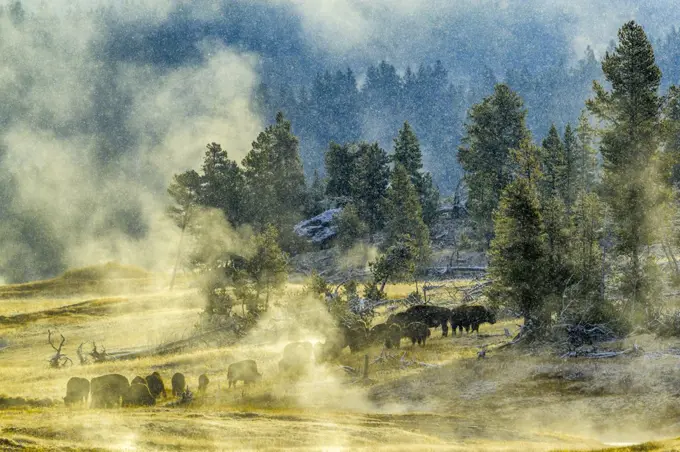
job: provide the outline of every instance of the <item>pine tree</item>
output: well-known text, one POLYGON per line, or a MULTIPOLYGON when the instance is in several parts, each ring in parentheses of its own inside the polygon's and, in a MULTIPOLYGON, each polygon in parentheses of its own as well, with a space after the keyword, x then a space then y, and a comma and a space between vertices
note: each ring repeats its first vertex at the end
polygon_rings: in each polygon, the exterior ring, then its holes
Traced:
POLYGON ((409 123, 405 122, 399 132, 397 138, 393 139, 395 144, 393 158, 394 163, 402 165, 410 177, 414 185, 417 187, 421 178, 422 162, 422 156, 418 139, 409 123))
POLYGON ((298 140, 291 132, 291 123, 284 118, 283 113, 278 113, 275 124, 266 128, 252 144, 252 149, 243 161, 244 173, 249 200, 248 222, 261 232, 270 224, 276 226, 277 230, 289 232, 293 224, 301 218, 304 206, 306 188, 302 165, 298 151, 298 140))
POLYGON ((417 252, 417 260, 422 262, 428 258, 430 253, 430 244, 429 231, 422 218, 422 211, 416 190, 410 179, 406 168, 398 163, 391 175, 391 181, 387 196, 387 220, 386 225, 387 239, 385 243, 387 247, 394 245, 399 242, 405 237, 415 245, 417 252))
POLYGON ((505 84, 500 84, 495 87, 494 93, 470 109, 466 126, 466 135, 463 140, 464 144, 459 150, 458 157, 465 172, 464 179, 469 190, 468 207, 475 224, 479 236, 487 245, 493 236, 493 213, 498 204, 502 190, 512 181, 512 168, 511 149, 517 149, 526 138, 531 136, 525 124, 526 112, 523 106, 522 99, 505 84))
POLYGON ((577 166, 578 146, 576 134, 571 125, 567 124, 565 128, 563 143, 564 155, 564 193, 561 195, 569 212, 576 199, 579 189, 577 182, 577 166))
POLYGON ((379 147, 377 143, 370 144, 366 143, 360 143, 356 158, 356 165, 350 179, 352 198, 359 212, 360 217, 367 225, 371 232, 379 231, 384 225, 386 193, 389 180, 389 159, 385 151, 379 147))
POLYGON ((548 136, 543 140, 542 147, 542 168, 543 177, 542 189, 543 195, 546 199, 555 196, 564 197, 566 189, 566 161, 564 147, 554 123, 549 131, 548 136))
POLYGON ((261 294, 264 292, 265 297, 263 305, 264 309, 268 309, 270 298, 272 293, 283 286, 287 279, 288 255, 282 251, 278 244, 279 238, 279 234, 274 226, 268 225, 261 234, 257 235, 254 240, 255 252, 248 260, 246 266, 248 275, 252 279, 255 295, 258 305, 262 305, 261 294))
POLYGON ((201 178, 197 172, 192 169, 183 173, 174 175, 173 180, 168 189, 168 193, 174 201, 174 205, 168 206, 168 213, 173 220, 180 228, 180 236, 174 268, 170 285, 170 290, 173 289, 177 271, 180 261, 183 241, 186 230, 193 218, 195 209, 200 205, 201 178))
POLYGON ((241 224, 244 220, 244 201, 243 197, 245 186, 243 174, 236 162, 229 160, 227 152, 217 143, 207 144, 207 149, 204 159, 201 178, 201 205, 220 209, 231 223, 235 225, 241 224))
POLYGON ((350 144, 342 145, 331 142, 328 150, 325 156, 325 167, 328 180, 326 187, 326 195, 330 197, 343 197, 350 198, 352 194, 351 178, 356 169, 356 165, 357 149, 356 145, 350 144))
POLYGON ((545 244, 546 238, 535 184, 526 178, 520 177, 508 185, 503 192, 498 209, 494 216, 495 237, 491 243, 489 268, 492 284, 489 290, 490 298, 499 301, 509 307, 517 309, 525 319, 525 323, 531 323, 535 326, 540 326, 544 323, 543 314, 544 292, 543 287, 546 277, 545 273, 547 257, 545 244))
POLYGON ((631 311, 641 314, 644 306, 650 302, 651 287, 649 278, 655 271, 645 252, 654 241, 658 227, 653 219, 662 200, 659 196, 660 190, 660 178, 657 172, 661 100, 658 94, 661 72, 656 64, 653 49, 642 28, 632 20, 619 30, 619 42, 614 51, 605 55, 602 65, 606 80, 611 83, 611 91, 606 91, 599 83, 594 82, 595 98, 587 102, 588 108, 606 124, 600 147, 604 162, 604 199, 611 209, 615 226, 616 246, 619 256, 627 259, 627 268, 622 279, 630 292, 622 295, 631 301, 631 311))
POLYGON ((422 155, 418 138, 409 123, 405 122, 397 137, 394 140, 395 145, 392 159, 396 165, 402 165, 407 172, 418 194, 423 214, 423 219, 428 226, 432 224, 436 217, 439 204, 439 192, 435 186, 429 173, 422 173, 422 155))
POLYGON ((541 214, 545 235, 546 259, 544 272, 546 277, 544 289, 547 296, 560 297, 572 278, 571 264, 569 258, 572 235, 570 219, 564 202, 560 196, 552 196, 543 201, 541 207, 541 214))
POLYGON ((604 215, 604 207, 596 194, 582 191, 575 201, 572 212, 573 231, 570 261, 571 261, 578 293, 572 295, 592 304, 596 301, 603 302, 600 297, 602 250, 599 242, 603 238, 604 215))
POLYGON ((593 145, 593 139, 594 131, 589 121, 586 111, 582 111, 578 121, 578 125, 576 129, 577 141, 575 162, 576 162, 576 192, 584 191, 589 193, 593 190, 598 180, 598 165, 596 157, 597 152, 593 145))

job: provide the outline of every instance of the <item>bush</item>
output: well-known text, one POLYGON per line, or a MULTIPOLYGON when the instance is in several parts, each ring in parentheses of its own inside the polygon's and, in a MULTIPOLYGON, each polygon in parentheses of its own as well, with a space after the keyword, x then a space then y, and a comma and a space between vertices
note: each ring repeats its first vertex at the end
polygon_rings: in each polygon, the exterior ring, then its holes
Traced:
POLYGON ((354 205, 350 203, 345 206, 340 214, 334 218, 334 223, 337 228, 337 242, 341 249, 345 250, 349 250, 357 240, 366 235, 368 231, 366 224, 359 217, 358 211, 354 205))

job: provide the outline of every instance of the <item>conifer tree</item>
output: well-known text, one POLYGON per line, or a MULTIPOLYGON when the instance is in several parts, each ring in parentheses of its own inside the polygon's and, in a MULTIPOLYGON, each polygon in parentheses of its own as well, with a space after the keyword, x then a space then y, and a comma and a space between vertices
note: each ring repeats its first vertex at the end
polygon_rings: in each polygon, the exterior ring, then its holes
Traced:
POLYGON ((488 244, 493 236, 493 213, 498 204, 502 190, 512 181, 512 167, 511 150, 519 148, 520 144, 531 135, 525 124, 526 112, 521 98, 505 84, 497 84, 494 93, 470 109, 466 126, 466 135, 463 140, 464 145, 459 149, 458 158, 465 172, 464 179, 469 190, 468 208, 475 223, 479 237, 488 244))
POLYGON ((554 123, 549 131, 548 136, 543 140, 542 147, 542 171, 543 175, 542 188, 543 195, 546 199, 555 196, 564 197, 566 186, 565 181, 566 163, 564 147, 554 123))
POLYGON ((326 195, 330 197, 343 197, 350 198, 352 195, 352 190, 351 181, 352 175, 356 169, 356 162, 357 152, 356 145, 352 144, 341 145, 331 141, 328 150, 325 155, 325 162, 326 174, 328 179, 326 187, 326 195))
POLYGON ((576 198, 579 188, 577 184, 577 163, 576 161, 578 149, 577 136, 571 125, 567 124, 565 128, 563 143, 564 155, 564 186, 562 198, 568 210, 570 210, 576 198))
POLYGON ((660 113, 661 101, 658 91, 662 73, 656 64, 653 49, 642 27, 632 21, 625 24, 618 32, 619 41, 612 53, 607 53, 602 63, 602 67, 606 80, 611 83, 611 91, 607 91, 599 83, 594 82, 595 98, 587 102, 588 108, 605 123, 600 149, 604 160, 604 200, 609 206, 613 216, 618 256, 626 260, 626 269, 621 281, 625 282, 625 288, 621 286, 623 299, 629 299, 632 313, 643 314, 643 310, 650 301, 652 276, 655 272, 652 256, 645 253, 656 238, 658 227, 654 218, 662 201, 659 175, 657 171, 660 130, 660 113))
POLYGON ((393 158, 395 165, 402 165, 410 177, 413 184, 418 194, 423 214, 423 219, 427 225, 431 225, 436 217, 439 201, 439 193, 433 182, 430 173, 422 173, 422 155, 418 138, 409 123, 405 122, 394 141, 395 144, 393 158))
POLYGON ((249 223, 261 231, 270 224, 275 226, 280 231, 289 231, 294 223, 301 218, 304 206, 306 188, 303 169, 298 150, 298 140, 291 132, 291 123, 279 112, 275 124, 266 128, 252 144, 252 149, 243 161, 244 173, 249 200, 249 223))
POLYGON ((201 178, 201 191, 200 201, 202 205, 219 209, 223 212, 228 220, 235 225, 241 224, 244 220, 244 201, 243 197, 245 185, 243 174, 236 162, 229 160, 227 152, 221 148, 221 144, 213 143, 208 144, 204 159, 201 178))
POLYGON ((584 191, 589 193, 593 190, 598 179, 598 166, 596 156, 597 152, 593 145, 593 140, 594 130, 590 124, 588 116, 584 109, 579 117, 578 124, 576 130, 577 141, 575 162, 576 168, 576 192, 584 191))
POLYGON ((529 178, 519 177, 509 184, 503 192, 498 209, 494 217, 495 237, 491 243, 490 254, 490 275, 493 282, 488 292, 490 298, 518 310, 525 319, 525 323, 531 323, 538 327, 543 323, 542 312, 545 293, 542 286, 545 281, 546 256, 545 233, 535 184, 529 178))
POLYGON ((429 231, 422 218, 422 211, 416 190, 405 167, 398 163, 391 175, 391 181, 387 196, 387 217, 386 226, 387 238, 386 243, 387 247, 395 244, 407 237, 414 244, 417 251, 416 260, 425 261, 430 255, 430 244, 429 231))
POLYGON ((366 224, 371 232, 379 231, 384 225, 386 193, 389 181, 389 158, 385 151, 376 144, 360 143, 356 158, 356 165, 350 179, 350 184, 353 201, 358 209, 360 217, 366 224))

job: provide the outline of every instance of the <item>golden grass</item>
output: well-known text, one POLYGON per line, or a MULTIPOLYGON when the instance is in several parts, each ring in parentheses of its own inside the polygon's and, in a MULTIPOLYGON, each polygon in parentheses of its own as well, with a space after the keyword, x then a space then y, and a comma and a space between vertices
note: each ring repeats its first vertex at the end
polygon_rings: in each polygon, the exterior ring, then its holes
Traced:
MULTIPOLYGON (((74 349, 81 343, 95 341, 110 351, 148 348, 190 335, 203 303, 194 289, 110 298, 96 298, 0 300, 0 315, 28 314, 20 324, 0 325, 0 340, 9 346, 0 350, 0 392, 15 397, 55 399, 56 406, 49 408, 0 409, 0 449, 14 445, 47 450, 83 449, 126 450, 290 450, 517 450, 604 449, 607 443, 640 442, 677 436, 675 387, 680 386, 675 357, 662 356, 653 360, 641 357, 604 361, 567 361, 545 354, 528 356, 525 352, 496 348, 505 341, 504 328, 516 333, 515 319, 481 326, 481 334, 442 338, 440 329, 434 330, 425 348, 403 340, 399 350, 383 350, 378 344, 354 355, 345 349, 337 362, 315 367, 310 375, 295 382, 281 377, 277 367, 286 339, 273 343, 255 334, 236 346, 217 347, 211 344, 178 353, 53 370, 46 364, 53 351, 46 341, 46 328, 57 328, 68 339, 63 350, 77 362, 74 349), (91 410, 80 407, 68 409, 59 403, 71 376, 90 378, 107 373, 144 376, 157 369, 168 383, 173 372, 185 373, 190 388, 195 388, 199 374, 207 373, 212 381, 208 393, 186 408, 172 408, 162 405, 143 409, 91 410), (240 359, 255 359, 264 376, 261 382, 249 388, 227 389, 226 372, 229 364, 240 359), (361 373, 365 354, 369 356, 369 384, 346 372, 341 365, 361 373), (488 359, 478 360, 476 352, 486 345, 488 359)), ((631 338, 648 351, 669 346, 649 337, 631 338)), ((388 286, 390 297, 412 290, 411 285, 388 286)), ((625 450, 669 450, 679 443, 657 441, 658 448, 625 450)), ((297 286, 286 289, 292 294, 302 289, 297 286)))

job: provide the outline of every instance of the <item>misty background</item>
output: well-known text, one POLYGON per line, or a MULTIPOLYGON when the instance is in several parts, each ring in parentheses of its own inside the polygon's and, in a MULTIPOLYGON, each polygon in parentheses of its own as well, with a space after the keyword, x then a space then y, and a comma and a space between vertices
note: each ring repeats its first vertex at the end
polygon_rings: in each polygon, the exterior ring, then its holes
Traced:
POLYGON ((412 124, 423 146, 425 165, 444 195, 452 193, 461 176, 456 156, 468 107, 492 92, 494 82, 505 81, 523 97, 529 112, 527 123, 538 141, 544 137, 553 121, 561 130, 568 122, 575 123, 594 79, 601 79, 599 60, 616 36, 617 29, 627 20, 636 19, 652 37, 665 88, 680 81, 680 6, 669 0, 540 1, 536 0, 315 0, 223 1, 99 0, 53 1, 5 2, 0 18, 0 282, 18 282, 53 276, 72 266, 115 260, 164 272, 172 267, 178 231, 165 214, 166 189, 173 174, 198 166, 208 142, 219 142, 232 159, 241 160, 258 134, 280 109, 291 119, 308 177, 323 172, 323 155, 330 141, 376 140, 386 149, 392 149, 392 139, 405 119, 412 124))

